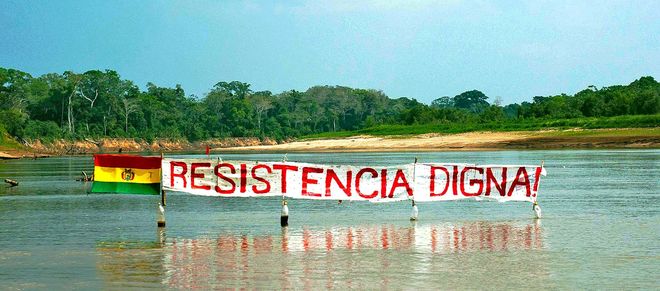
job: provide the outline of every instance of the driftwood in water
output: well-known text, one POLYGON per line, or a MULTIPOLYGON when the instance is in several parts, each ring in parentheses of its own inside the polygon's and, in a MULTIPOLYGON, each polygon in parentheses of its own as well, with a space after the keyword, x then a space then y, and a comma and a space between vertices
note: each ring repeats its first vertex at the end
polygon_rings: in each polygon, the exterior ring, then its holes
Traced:
POLYGON ((81 171, 82 177, 78 179, 76 179, 76 181, 80 181, 85 182, 93 181, 94 179, 94 175, 88 176, 86 172, 85 171, 81 171))
POLYGON ((19 183, 17 181, 9 179, 5 179, 4 182, 9 184, 11 186, 9 187, 14 187, 19 185, 19 183))

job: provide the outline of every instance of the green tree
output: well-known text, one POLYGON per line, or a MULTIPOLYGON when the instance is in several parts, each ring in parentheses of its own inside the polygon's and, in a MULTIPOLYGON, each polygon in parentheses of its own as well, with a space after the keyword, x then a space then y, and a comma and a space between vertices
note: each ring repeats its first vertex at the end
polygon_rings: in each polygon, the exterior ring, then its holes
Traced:
POLYGON ((454 107, 454 99, 448 96, 443 96, 432 101, 431 106, 431 107, 438 108, 450 108, 454 107))
POLYGON ((460 108, 468 110, 474 113, 479 113, 489 106, 489 104, 487 101, 488 97, 480 91, 476 90, 472 90, 461 93, 453 98, 454 105, 456 108, 460 108))

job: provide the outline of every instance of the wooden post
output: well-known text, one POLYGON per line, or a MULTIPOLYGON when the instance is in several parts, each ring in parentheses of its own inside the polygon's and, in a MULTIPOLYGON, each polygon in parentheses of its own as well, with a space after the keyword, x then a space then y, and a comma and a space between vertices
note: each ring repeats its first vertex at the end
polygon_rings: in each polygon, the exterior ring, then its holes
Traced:
MULTIPOLYGON (((410 217, 410 221, 417 221, 419 211, 414 199, 413 197, 412 204, 412 208, 410 217)), ((416 156, 414 160, 413 171, 413 183, 415 182, 416 174, 416 165, 418 161, 418 159, 416 156)))
POLYGON ((157 215, 157 225, 160 229, 161 228, 166 226, 165 218, 165 214, 164 213, 165 211, 162 205, 160 204, 158 204, 157 215))
POLYGON ((416 165, 418 161, 418 159, 416 156, 414 159, 413 174, 413 182, 415 181, 416 175, 416 165))
POLYGON ((412 200, 412 210, 410 218, 411 221, 416 221, 418 218, 418 209, 416 204, 414 200, 412 200))
MULTIPOLYGON (((163 190, 162 179, 162 168, 161 170, 161 181, 160 185, 161 195, 161 204, 164 208, 166 205, 166 193, 164 189, 163 190)), ((160 154, 161 158, 161 165, 162 163, 163 155, 162 151, 160 154)))
POLYGON ((166 233, 164 228, 163 227, 159 227, 157 230, 157 239, 158 243, 161 248, 165 246, 166 238, 166 233))
POLYGON ((281 218, 280 223, 281 221, 281 227, 286 227, 288 226, 289 210, 287 204, 288 204, 286 200, 282 200, 282 205, 281 218))
MULTIPOLYGON (((157 225, 160 229, 166 226, 165 213, 164 215, 165 210, 164 208, 166 204, 166 193, 163 188, 162 181, 162 170, 161 168, 160 188, 161 200, 159 204, 158 203, 157 216, 157 225)), ((161 158, 161 165, 162 163, 163 155, 162 151, 160 154, 161 158)))
MULTIPOLYGON (((540 205, 539 205, 537 200, 538 198, 538 188, 536 190, 536 197, 534 198, 533 205, 533 210, 535 214, 535 218, 540 219, 542 216, 542 211, 540 205)), ((544 161, 542 159, 541 166, 541 173, 542 173, 544 165, 544 161)), ((539 181, 537 181, 539 187, 540 187, 540 180, 541 174, 539 174, 539 176, 537 178, 539 181)))

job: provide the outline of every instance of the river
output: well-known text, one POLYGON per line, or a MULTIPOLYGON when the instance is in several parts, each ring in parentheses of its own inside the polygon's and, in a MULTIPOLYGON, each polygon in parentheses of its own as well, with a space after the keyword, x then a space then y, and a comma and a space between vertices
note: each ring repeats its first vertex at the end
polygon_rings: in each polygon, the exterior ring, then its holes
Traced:
MULTIPOLYGON (((82 169, 91 174, 93 162, 90 156, 62 157, 0 161, 0 179, 11 178, 20 182, 19 187, 0 186, 0 286, 4 289, 51 289, 202 288, 317 289, 321 288, 390 289, 436 288, 449 289, 658 289, 660 283, 660 150, 563 150, 559 151, 495 151, 489 152, 288 154, 288 160, 323 164, 388 165, 411 163, 416 156, 421 162, 460 162, 484 164, 538 164, 544 159, 548 175, 541 180, 539 199, 545 217, 535 220, 530 203, 462 200, 438 203, 419 203, 419 222, 409 222, 410 206, 408 202, 373 204, 362 202, 343 202, 299 200, 290 201, 290 227, 279 227, 280 201, 272 198, 221 198, 172 193, 167 196, 167 228, 156 228, 156 206, 159 196, 123 195, 87 195, 90 183, 76 182, 82 169)), ((223 154, 223 160, 277 161, 283 158, 281 154, 223 154)))

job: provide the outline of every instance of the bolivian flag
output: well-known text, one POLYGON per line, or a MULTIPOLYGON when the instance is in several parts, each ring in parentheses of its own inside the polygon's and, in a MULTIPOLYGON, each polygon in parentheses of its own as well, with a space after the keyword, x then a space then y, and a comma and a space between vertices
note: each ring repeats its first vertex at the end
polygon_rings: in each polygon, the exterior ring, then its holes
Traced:
POLYGON ((160 194, 161 170, 161 157, 147 157, 131 155, 101 154, 94 155, 94 182, 91 191, 93 193, 110 193, 137 194, 156 195, 160 194))

